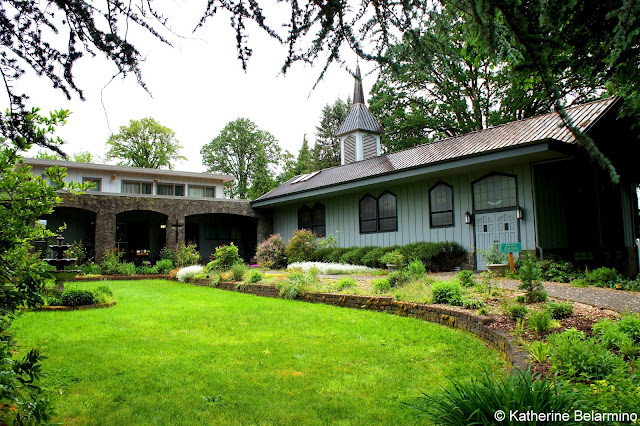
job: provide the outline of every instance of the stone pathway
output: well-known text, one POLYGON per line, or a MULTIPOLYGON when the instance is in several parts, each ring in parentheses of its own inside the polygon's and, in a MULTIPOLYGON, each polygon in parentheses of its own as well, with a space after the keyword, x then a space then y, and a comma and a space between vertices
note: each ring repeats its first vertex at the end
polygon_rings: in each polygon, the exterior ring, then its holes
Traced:
MULTIPOLYGON (((550 296, 557 298, 586 304, 619 312, 633 312, 640 313, 640 292, 633 292, 593 287, 574 287, 568 284, 549 282, 544 282, 545 289, 550 296)), ((501 287, 512 290, 516 290, 521 282, 514 280, 505 279, 496 281, 501 287)))

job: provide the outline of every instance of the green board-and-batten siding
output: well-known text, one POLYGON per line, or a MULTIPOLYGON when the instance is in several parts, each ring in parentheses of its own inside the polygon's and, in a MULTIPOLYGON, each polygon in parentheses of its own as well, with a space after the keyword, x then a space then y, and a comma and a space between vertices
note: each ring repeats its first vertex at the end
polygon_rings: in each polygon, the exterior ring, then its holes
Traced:
MULTIPOLYGON (((307 200, 304 204, 311 207, 316 201, 325 205, 326 228, 328 233, 338 237, 340 247, 379 246, 403 245, 421 241, 457 241, 469 250, 474 250, 474 227, 464 223, 464 214, 468 211, 473 213, 471 183, 493 171, 517 176, 518 196, 518 203, 524 210, 524 220, 519 221, 520 239, 524 250, 534 250, 536 246, 534 207, 531 177, 529 163, 517 166, 486 170, 465 175, 437 176, 426 179, 418 179, 400 184, 391 182, 387 185, 381 184, 342 195, 324 196, 307 200), (397 232, 388 232, 368 234, 359 234, 359 200, 368 193, 376 197, 386 190, 391 192, 397 196, 397 208, 398 228, 397 232), (431 228, 429 212, 429 188, 439 181, 443 181, 453 187, 454 215, 454 227, 431 228)), ((297 228, 297 211, 304 202, 298 202, 274 208, 274 232, 280 234, 285 240, 289 240, 297 228)))

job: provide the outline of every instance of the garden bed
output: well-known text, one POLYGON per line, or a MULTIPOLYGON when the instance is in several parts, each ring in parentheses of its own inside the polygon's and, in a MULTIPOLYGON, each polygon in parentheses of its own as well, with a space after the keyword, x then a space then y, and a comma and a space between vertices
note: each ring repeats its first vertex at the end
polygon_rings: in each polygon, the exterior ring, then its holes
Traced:
POLYGON ((116 305, 116 301, 105 303, 100 303, 88 305, 74 306, 45 306, 32 309, 31 310, 36 312, 41 311, 72 311, 79 310, 96 309, 107 308, 112 307, 116 305))

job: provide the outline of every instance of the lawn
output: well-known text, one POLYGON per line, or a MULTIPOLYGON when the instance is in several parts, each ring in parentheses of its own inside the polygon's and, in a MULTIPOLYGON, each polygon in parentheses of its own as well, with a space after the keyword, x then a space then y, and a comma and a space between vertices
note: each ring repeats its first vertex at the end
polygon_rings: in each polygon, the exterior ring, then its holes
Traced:
MULTIPOLYGON (((472 335, 414 319, 373 312, 265 298, 162 280, 110 282, 118 304, 114 308, 68 312, 41 312, 24 314, 13 327, 23 348, 39 346, 48 358, 44 362, 45 384, 55 392, 56 420, 65 424, 374 424, 411 424, 417 422, 413 412, 404 403, 447 384, 446 377, 461 379, 479 374, 484 369, 502 371, 506 365, 497 352, 472 335)), ((85 283, 77 286, 88 289, 98 284, 85 283)))

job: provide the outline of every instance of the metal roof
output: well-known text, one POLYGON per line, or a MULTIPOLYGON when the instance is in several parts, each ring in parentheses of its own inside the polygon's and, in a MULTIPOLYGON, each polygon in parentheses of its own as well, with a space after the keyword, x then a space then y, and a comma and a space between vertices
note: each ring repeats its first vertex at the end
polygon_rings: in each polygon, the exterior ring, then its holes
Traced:
POLYGON ((337 137, 355 131, 362 130, 379 134, 383 133, 382 127, 380 125, 377 120, 363 103, 357 103, 352 105, 351 110, 341 125, 337 133, 337 137))
MULTIPOLYGON (((426 166, 437 163, 451 161, 461 158, 514 148, 528 144, 551 140, 572 144, 576 143, 575 136, 562 123, 560 116, 554 112, 477 131, 410 148, 385 155, 332 168, 327 169, 307 180, 291 185, 292 179, 257 199, 256 201, 263 201, 297 193, 301 193, 325 187, 426 166)), ((568 108, 566 112, 577 128, 584 132, 589 130, 597 120, 603 116, 620 98, 614 97, 568 108)))

